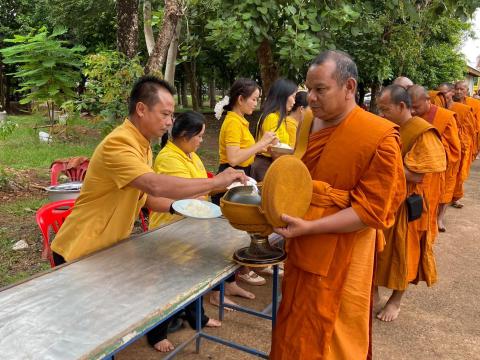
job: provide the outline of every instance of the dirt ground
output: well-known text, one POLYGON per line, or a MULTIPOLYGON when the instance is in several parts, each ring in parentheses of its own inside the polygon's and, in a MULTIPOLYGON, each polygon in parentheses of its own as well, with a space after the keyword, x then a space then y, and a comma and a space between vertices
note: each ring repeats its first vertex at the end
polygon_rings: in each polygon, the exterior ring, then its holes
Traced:
MULTIPOLYGON (((374 335, 373 340, 374 358, 382 360, 409 360, 413 359, 432 360, 444 359, 453 360, 480 359, 480 273, 479 240, 480 190, 480 161, 475 161, 470 178, 465 187, 464 209, 449 208, 447 214, 447 232, 439 235, 435 248, 439 282, 429 289, 424 283, 417 286, 411 286, 405 296, 401 313, 398 319, 391 323, 383 323, 378 320, 374 321, 374 335)), ((205 330, 209 333, 228 339, 268 352, 270 346, 271 322, 240 313, 227 313, 221 328, 205 330)), ((178 355, 176 359, 252 359, 256 357, 244 353, 203 339, 199 356, 195 354, 194 344, 190 345, 178 355)), ((147 360, 162 359, 162 355, 149 347, 144 337, 118 354, 115 359, 122 360, 143 359, 147 360)), ((244 286, 257 295, 256 300, 245 300, 237 299, 239 303, 261 310, 271 302, 271 281, 266 286, 256 287, 244 286)), ((188 338, 194 332, 186 324, 186 328, 168 336, 175 345, 188 338)), ((217 317, 216 308, 205 304, 207 315, 217 317)), ((382 290, 383 300, 387 299, 388 293, 382 290)))

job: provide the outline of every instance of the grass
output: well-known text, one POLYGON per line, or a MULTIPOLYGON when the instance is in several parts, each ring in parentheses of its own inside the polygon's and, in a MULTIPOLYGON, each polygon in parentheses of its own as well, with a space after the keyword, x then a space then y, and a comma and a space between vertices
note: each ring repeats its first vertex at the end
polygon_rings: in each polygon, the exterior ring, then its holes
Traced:
MULTIPOLYGON (((51 144, 39 141, 38 131, 44 131, 49 132, 48 128, 42 129, 34 130, 34 126, 45 123, 45 118, 38 115, 31 115, 29 116, 9 116, 9 119, 18 123, 19 127, 10 135, 4 140, 0 142, 0 164, 18 169, 48 168, 54 159, 76 156, 91 156, 96 145, 98 144, 99 138, 95 136, 80 136, 74 133, 74 141, 67 142, 59 140, 55 141, 55 137, 51 144)), ((74 130, 75 125, 92 128, 94 127, 86 121, 81 119, 68 126, 74 130)))
POLYGON ((0 204, 0 213, 7 213, 11 215, 18 216, 26 215, 30 213, 30 214, 34 214, 40 207, 49 202, 45 196, 41 198, 20 199, 13 202, 9 202, 0 204))
POLYGON ((45 270, 49 268, 49 262, 41 259, 42 240, 40 232, 35 221, 35 211, 48 201, 46 194, 26 189, 18 192, 1 192, 2 182, 6 182, 10 176, 18 183, 27 184, 32 181, 43 180, 42 183, 49 184, 49 167, 53 160, 75 156, 85 156, 90 157, 101 138, 100 131, 97 126, 87 119, 73 119, 67 127, 68 137, 60 134, 53 138, 53 142, 49 144, 39 140, 38 131, 50 132, 50 128, 41 128, 35 129, 35 126, 46 125, 46 118, 40 115, 29 115, 27 116, 9 116, 9 119, 14 121, 19 125, 13 132, 4 139, 0 140, 0 170, 4 167, 12 169, 16 173, 14 178, 10 171, 0 172, 0 287, 20 281, 32 275, 45 270), (26 249, 13 251, 12 247, 18 240, 25 240, 30 246, 26 249))

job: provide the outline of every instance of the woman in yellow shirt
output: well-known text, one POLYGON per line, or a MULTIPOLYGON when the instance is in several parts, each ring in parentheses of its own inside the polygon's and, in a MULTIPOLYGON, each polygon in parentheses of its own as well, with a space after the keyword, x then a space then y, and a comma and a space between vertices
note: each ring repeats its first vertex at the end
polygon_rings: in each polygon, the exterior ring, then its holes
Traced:
POLYGON ((306 91, 298 91, 295 96, 295 102, 289 114, 286 119, 286 129, 289 136, 289 146, 295 149, 297 134, 297 130, 302 122, 305 115, 305 112, 308 108, 308 102, 307 95, 308 95, 306 91))
MULTIPOLYGON (((262 137, 265 133, 274 132, 280 143, 289 144, 289 136, 286 125, 286 121, 287 115, 295 103, 295 95, 297 91, 297 85, 291 81, 286 79, 279 79, 274 82, 270 89, 263 107, 261 115, 257 125, 256 138, 262 137)), ((271 153, 265 152, 256 157, 252 167, 251 176, 258 181, 262 181, 267 170, 273 160, 271 153)))
MULTIPOLYGON (((205 131, 205 119, 200 113, 189 111, 182 114, 174 121, 171 132, 171 140, 168 140, 155 159, 154 168, 155 172, 172 176, 187 178, 207 178, 207 173, 203 164, 196 152, 203 140, 203 135, 205 131)), ((173 350, 173 345, 167 338, 167 332, 169 321, 167 321, 153 329, 147 334, 147 339, 150 345, 161 352, 165 352, 173 350)), ((171 222, 180 218, 179 215, 173 214, 173 209, 168 213, 151 212, 149 222, 149 229, 153 229, 161 225, 171 222)), ((235 275, 229 280, 227 280, 225 291, 227 295, 236 295, 248 298, 254 298, 254 295, 238 286, 235 281, 235 275)), ((195 328, 195 304, 191 304, 185 308, 186 318, 192 328, 195 328)), ((202 327, 217 327, 222 324, 217 320, 208 318, 204 312, 202 307, 202 327)), ((211 297, 211 302, 215 304, 219 303, 219 291, 213 291, 211 297)), ((228 298, 224 298, 225 303, 236 304, 228 298)), ((206 200, 209 194, 203 196, 206 200)))
POLYGON ((249 122, 245 119, 244 115, 251 115, 256 108, 260 94, 260 89, 256 82, 252 80, 241 78, 234 82, 229 92, 228 104, 223 107, 222 115, 224 118, 220 132, 219 139, 219 150, 220 160, 219 173, 228 167, 244 170, 248 176, 250 172, 250 166, 253 162, 256 154, 262 151, 270 145, 277 141, 274 133, 269 131, 265 132, 261 138, 256 142, 249 129, 249 122))

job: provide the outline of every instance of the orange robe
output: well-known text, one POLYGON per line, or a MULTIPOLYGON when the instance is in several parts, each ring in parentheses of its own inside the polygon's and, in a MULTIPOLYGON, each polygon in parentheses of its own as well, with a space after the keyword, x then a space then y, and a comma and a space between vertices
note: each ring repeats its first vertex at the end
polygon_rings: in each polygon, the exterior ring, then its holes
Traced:
POLYGON ((429 189, 428 197, 430 202, 430 228, 433 240, 438 233, 437 216, 439 204, 452 201, 458 171, 460 162, 461 150, 460 140, 454 112, 435 105, 430 105, 430 111, 422 116, 426 120, 432 124, 439 131, 443 143, 447 159, 447 168, 445 172, 439 173, 429 174, 424 177, 424 183, 429 185, 429 189))
POLYGON ((302 159, 310 171, 314 184, 314 193, 310 207, 304 218, 308 220, 318 219, 335 213, 350 206, 368 227, 359 231, 349 233, 308 235, 286 240, 287 259, 282 287, 282 298, 273 335, 270 359, 366 359, 369 352, 370 334, 371 295, 376 235, 376 230, 393 226, 395 213, 405 196, 405 180, 397 130, 394 124, 356 107, 338 126, 322 129, 310 135, 306 152, 302 159))
POLYGON ((467 105, 472 107, 474 112, 476 128, 475 145, 475 150, 474 154, 471 155, 474 160, 480 150, 480 100, 475 99, 471 97, 466 97, 463 102, 463 104, 467 105))
MULTIPOLYGON (((426 243, 431 240, 428 229, 429 217, 427 192, 424 184, 407 182, 407 197, 413 194, 422 196, 424 203, 424 210, 420 219, 408 222, 406 205, 404 201, 397 212, 394 226, 384 231, 386 240, 385 249, 377 257, 375 284, 395 290, 406 290, 408 283, 420 278, 426 281, 429 286, 436 282, 436 266, 431 244, 426 243)), ((433 126, 421 118, 416 117, 401 126, 400 131, 402 146, 402 153, 404 157, 404 166, 409 170, 416 173, 423 174, 446 171, 446 161, 445 152, 439 134, 433 126)))
POLYGON ((472 107, 456 102, 454 102, 450 105, 449 110, 454 111, 457 116, 457 122, 461 144, 461 155, 460 166, 453 195, 453 200, 460 200, 463 196, 463 184, 469 175, 470 167, 473 160, 473 156, 476 152, 476 126, 474 113, 472 107))

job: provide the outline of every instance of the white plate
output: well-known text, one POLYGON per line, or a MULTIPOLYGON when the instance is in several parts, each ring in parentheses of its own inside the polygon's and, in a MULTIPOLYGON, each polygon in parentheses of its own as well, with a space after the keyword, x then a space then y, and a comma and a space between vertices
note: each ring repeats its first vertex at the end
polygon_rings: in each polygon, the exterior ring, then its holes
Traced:
POLYGON ((176 201, 172 204, 172 208, 178 213, 184 216, 199 219, 208 219, 220 217, 222 215, 220 207, 210 202, 202 200, 194 199, 185 199, 176 201))
POLYGON ((281 144, 281 143, 271 147, 272 152, 278 153, 281 154, 292 154, 294 150, 293 148, 286 144, 281 144), (278 146, 279 145, 281 146, 278 146))

